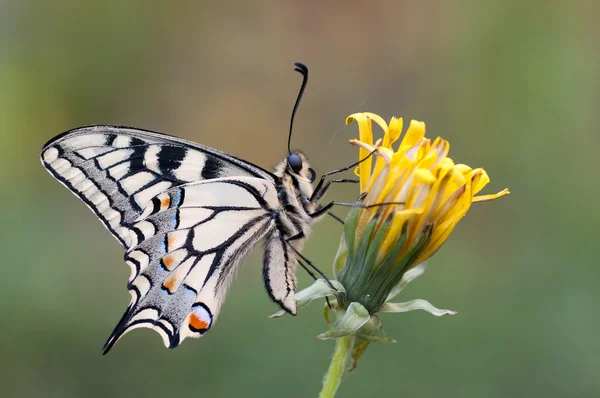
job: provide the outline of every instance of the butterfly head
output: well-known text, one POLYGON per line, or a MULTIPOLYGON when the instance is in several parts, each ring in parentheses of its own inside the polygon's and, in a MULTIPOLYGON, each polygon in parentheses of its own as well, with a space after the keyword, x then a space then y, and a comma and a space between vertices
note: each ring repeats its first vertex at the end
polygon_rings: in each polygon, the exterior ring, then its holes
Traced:
POLYGON ((287 167, 288 171, 308 179, 310 183, 314 182, 316 175, 315 171, 311 167, 310 168, 305 155, 301 153, 291 153, 287 159, 287 167))
POLYGON ((307 157, 301 152, 292 152, 275 167, 274 173, 279 179, 279 185, 286 193, 288 198, 294 198, 307 204, 313 192, 313 188, 312 183, 315 178, 315 172, 310 166, 307 157))
POLYGON ((291 179, 301 183, 310 185, 314 182, 316 174, 314 170, 310 166, 307 158, 305 154, 301 152, 292 152, 275 167, 274 174, 283 180, 291 179))

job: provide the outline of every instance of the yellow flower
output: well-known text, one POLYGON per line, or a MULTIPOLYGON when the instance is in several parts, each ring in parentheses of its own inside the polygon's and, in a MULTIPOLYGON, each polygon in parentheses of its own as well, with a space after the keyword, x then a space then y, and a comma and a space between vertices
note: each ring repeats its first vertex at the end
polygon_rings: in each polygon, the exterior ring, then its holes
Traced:
MULTIPOLYGON (((353 368, 371 342, 396 342, 378 334, 382 328, 378 313, 400 313, 416 310, 424 310, 436 316, 455 315, 455 311, 436 308, 426 300, 418 299, 400 303, 389 302, 409 283, 426 271, 423 262, 436 252, 448 237, 458 222, 467 212, 473 202, 489 201, 509 194, 507 189, 492 195, 475 196, 490 181, 487 173, 481 168, 473 169, 465 164, 456 164, 448 157, 449 143, 441 138, 426 139, 424 122, 412 121, 396 150, 392 146, 400 138, 402 131, 402 119, 392 118, 388 126, 380 116, 370 113, 358 113, 347 117, 346 124, 357 121, 361 138, 350 142, 359 147, 359 165, 355 171, 360 178, 360 194, 355 206, 349 213, 344 223, 344 231, 334 263, 334 280, 319 279, 309 287, 296 293, 297 309, 316 299, 326 297, 325 318, 331 329, 316 337, 323 339, 337 339, 336 350, 343 357, 352 356, 353 368), (384 130, 383 138, 373 142, 372 121, 384 130)), ((283 310, 272 316, 277 317, 286 314, 283 310)))
POLYGON ((475 196, 490 181, 486 172, 480 168, 473 169, 465 164, 456 164, 448 157, 449 143, 439 137, 432 141, 425 137, 425 123, 412 120, 396 151, 392 146, 401 136, 403 124, 402 119, 392 118, 389 125, 378 115, 370 113, 357 113, 347 117, 346 124, 357 121, 359 129, 359 140, 351 140, 352 144, 359 146, 359 159, 369 158, 359 164, 356 171, 360 179, 361 198, 360 204, 367 208, 353 209, 346 220, 345 235, 334 266, 334 272, 347 291, 347 303, 359 302, 371 312, 376 312, 386 300, 387 296, 407 271, 431 257, 447 239, 457 223, 466 213, 473 202, 492 200, 510 194, 507 189, 493 195, 475 196), (372 128, 373 121, 383 129, 385 135, 374 143, 372 128))

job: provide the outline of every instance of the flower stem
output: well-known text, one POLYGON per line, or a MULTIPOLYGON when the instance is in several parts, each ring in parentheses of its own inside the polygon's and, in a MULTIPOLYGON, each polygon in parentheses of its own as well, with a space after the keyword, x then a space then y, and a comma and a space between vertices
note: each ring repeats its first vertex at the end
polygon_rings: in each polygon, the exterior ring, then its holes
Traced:
POLYGON ((336 343, 334 352, 331 363, 323 381, 323 387, 318 398, 333 398, 341 382, 341 378, 346 366, 348 356, 352 349, 354 338, 349 336, 345 336, 336 339, 336 343))

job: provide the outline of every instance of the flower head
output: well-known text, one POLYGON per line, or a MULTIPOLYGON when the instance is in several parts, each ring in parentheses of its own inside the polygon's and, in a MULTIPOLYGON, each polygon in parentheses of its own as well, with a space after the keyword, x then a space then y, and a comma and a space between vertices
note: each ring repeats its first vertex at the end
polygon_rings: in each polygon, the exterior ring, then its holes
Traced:
POLYGON ((370 113, 357 113, 348 117, 346 123, 358 122, 360 140, 351 140, 352 144, 359 146, 359 159, 366 159, 358 166, 361 194, 359 206, 350 212, 345 224, 345 236, 334 267, 334 273, 347 291, 347 303, 359 302, 372 313, 378 311, 394 287, 398 284, 405 273, 433 255, 447 239, 457 223, 466 213, 473 202, 496 199, 509 193, 506 189, 494 195, 475 196, 490 181, 486 172, 480 168, 475 169, 463 164, 456 164, 448 157, 449 143, 439 137, 432 141, 425 137, 425 123, 412 120, 396 151, 392 146, 400 138, 403 125, 402 119, 392 118, 388 126, 380 116, 370 113), (384 130, 384 138, 373 142, 372 121, 384 130))

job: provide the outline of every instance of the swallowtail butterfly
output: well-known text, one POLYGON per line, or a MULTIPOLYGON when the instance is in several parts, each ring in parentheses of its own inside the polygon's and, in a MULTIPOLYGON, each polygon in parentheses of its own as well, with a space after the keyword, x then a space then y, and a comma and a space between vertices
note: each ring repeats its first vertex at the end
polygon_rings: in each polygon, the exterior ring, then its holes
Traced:
MULTIPOLYGON (((124 259, 131 269, 128 287, 132 301, 105 344, 105 353, 128 331, 142 327, 151 328, 159 333, 167 347, 175 348, 187 337, 200 337, 210 329, 217 317, 233 275, 244 256, 264 237, 266 241, 264 252, 263 273, 266 290, 273 301, 290 314, 296 314, 295 294, 296 284, 295 271, 305 239, 309 234, 314 220, 325 213, 335 202, 323 207, 318 204, 331 182, 323 185, 325 174, 316 187, 311 186, 316 176, 303 154, 290 151, 288 137, 288 156, 271 172, 218 150, 168 135, 133 128, 100 125, 76 128, 54 138, 44 145, 41 154, 42 163, 51 175, 82 200, 126 250, 124 259)), ((291 118, 290 137, 295 114, 308 78, 308 68, 298 62, 295 69, 304 76, 291 118)))

